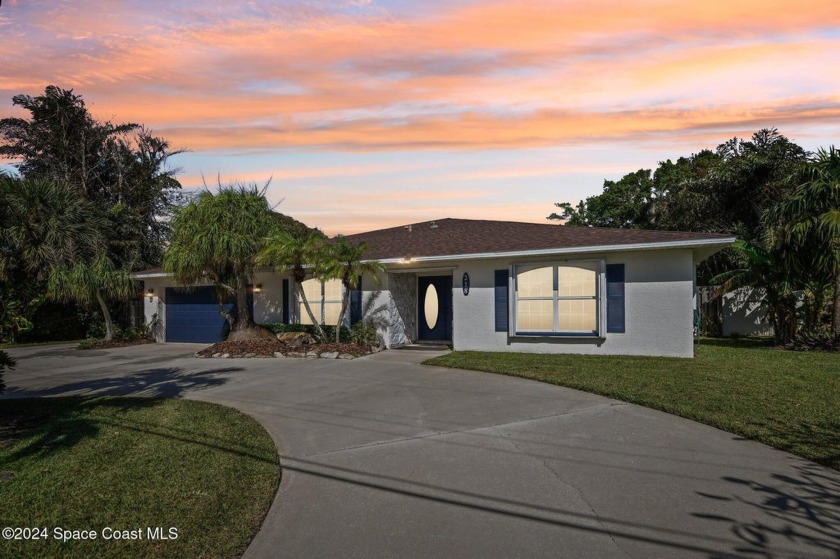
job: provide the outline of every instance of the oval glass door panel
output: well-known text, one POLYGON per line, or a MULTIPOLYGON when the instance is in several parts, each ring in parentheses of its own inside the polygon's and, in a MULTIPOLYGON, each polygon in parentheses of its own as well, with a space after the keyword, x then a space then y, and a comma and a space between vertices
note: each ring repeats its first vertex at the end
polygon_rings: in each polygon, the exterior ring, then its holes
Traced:
POLYGON ((437 290, 433 284, 429 284, 426 290, 424 308, 425 320, 429 330, 433 330, 437 324, 439 311, 439 302, 437 290))

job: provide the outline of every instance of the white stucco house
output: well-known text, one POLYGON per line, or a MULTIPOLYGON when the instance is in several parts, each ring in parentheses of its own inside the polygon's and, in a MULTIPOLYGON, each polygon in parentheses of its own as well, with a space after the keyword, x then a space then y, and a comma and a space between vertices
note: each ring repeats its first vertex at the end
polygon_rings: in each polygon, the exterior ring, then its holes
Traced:
MULTIPOLYGON (((692 357, 696 264, 735 241, 735 237, 718 234, 578 227, 486 220, 443 219, 347 236, 352 243, 366 242, 370 259, 382 262, 388 268, 377 286, 371 277, 362 278, 360 289, 352 294, 348 323, 362 319, 376 321, 384 344, 390 347, 419 343, 447 343, 457 350, 467 350, 692 357)), ((211 287, 183 289, 161 270, 150 270, 137 275, 144 282, 146 323, 157 320, 159 341, 218 341, 223 325, 211 287)), ((267 269, 258 271, 253 281, 253 312, 257 323, 308 322, 302 311, 290 277, 267 269)), ((309 280, 303 285, 316 315, 333 324, 340 309, 341 283, 309 280)))

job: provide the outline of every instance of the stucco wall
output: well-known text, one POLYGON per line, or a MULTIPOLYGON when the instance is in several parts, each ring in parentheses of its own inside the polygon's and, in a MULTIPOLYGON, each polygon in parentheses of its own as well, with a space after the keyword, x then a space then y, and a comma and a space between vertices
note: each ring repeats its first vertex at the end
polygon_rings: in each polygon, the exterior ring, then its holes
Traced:
POLYGON ((283 306, 287 303, 283 299, 282 282, 283 278, 278 274, 271 272, 259 272, 255 275, 254 284, 262 285, 261 292, 254 292, 254 321, 259 324, 266 324, 282 322, 283 312, 283 306))
POLYGON ((395 346, 399 343, 408 343, 417 339, 417 275, 413 273, 389 273, 389 289, 394 303, 392 310, 398 312, 399 318, 392 316, 390 323, 395 326, 395 330, 401 326, 404 339, 398 342, 394 338, 395 346))
POLYGON ((144 313, 145 321, 156 341, 161 342, 165 341, 165 288, 172 285, 168 279, 164 278, 144 279, 144 313), (153 295, 150 297, 146 294, 153 288, 153 295))
POLYGON ((768 336, 773 335, 773 328, 768 319, 766 306, 763 301, 763 291, 745 287, 723 295, 721 309, 722 335, 727 336, 737 335, 746 336, 768 336))
MULTIPOLYGON (((254 294, 254 321, 260 324, 282 322, 282 311, 284 303, 282 295, 282 276, 273 272, 266 271, 256 273, 254 284, 262 284, 262 291, 254 294)), ((148 327, 156 320, 158 325, 153 332, 158 342, 165 342, 166 322, 166 288, 179 287, 172 278, 162 277, 164 278, 150 278, 144 279, 144 309, 145 321, 148 327), (154 290, 151 300, 147 293, 150 288, 154 290)))
MULTIPOLYGON (((567 261, 604 259, 608 263, 625 263, 625 299, 626 333, 604 334, 602 338, 511 337, 507 333, 494 331, 494 272, 498 269, 507 269, 512 263, 555 262, 559 260, 548 258, 535 259, 463 261, 438 275, 451 273, 453 277, 453 345, 458 350, 512 351, 542 353, 563 353, 633 355, 693 356, 693 293, 694 265, 692 251, 678 250, 582 255, 567 261), (469 295, 462 294, 461 281, 464 272, 469 273, 471 284, 469 295)), ((417 273, 407 273, 382 274, 378 287, 369 277, 363 280, 365 318, 378 323, 381 339, 389 348, 417 340, 417 273)), ((262 292, 255 294, 254 311, 256 321, 262 323, 282 321, 282 276, 269 272, 260 272, 254 283, 262 283, 262 292)), ((160 323, 160 340, 165 332, 165 289, 175 285, 169 278, 145 279, 146 287, 155 291, 152 301, 144 297, 146 320, 149 324, 156 312, 160 323)))
MULTIPOLYGON (((379 274, 379 282, 375 283, 371 277, 365 276, 362 280, 362 286, 363 296, 362 300, 363 320, 376 324, 380 341, 385 347, 394 347, 412 343, 406 331, 406 323, 399 309, 392 290, 394 286, 393 274, 379 274)), ((407 281, 396 279, 398 291, 403 292, 410 288, 407 281)), ((400 298, 405 299, 405 292, 400 298)))
MULTIPOLYGON (((694 267, 692 252, 688 249, 615 254, 579 256, 580 260, 604 259, 608 263, 625 263, 625 302, 626 324, 625 333, 606 334, 601 338, 509 337, 507 332, 494 332, 494 270, 507 268, 514 262, 503 260, 464 262, 454 271, 453 304, 454 323, 453 342, 455 350, 511 351, 541 353, 652 355, 687 357, 693 357, 693 289, 694 267), (470 274, 471 288, 468 296, 463 295, 460 279, 465 271, 470 274)), ((523 258, 519 263, 534 262, 523 258)), ((557 260, 544 259, 547 263, 557 260)))

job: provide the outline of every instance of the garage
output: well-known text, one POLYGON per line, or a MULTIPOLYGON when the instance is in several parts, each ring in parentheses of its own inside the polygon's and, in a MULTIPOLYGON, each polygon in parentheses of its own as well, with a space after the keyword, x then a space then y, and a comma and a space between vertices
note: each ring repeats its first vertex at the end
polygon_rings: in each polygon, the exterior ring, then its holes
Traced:
MULTIPOLYGON (((196 343, 214 343, 220 341, 225 337, 227 330, 226 321, 219 314, 219 309, 214 287, 198 287, 187 290, 171 287, 167 287, 165 291, 166 301, 166 342, 196 343)), ((236 314, 235 301, 225 303, 225 309, 236 314)), ((248 302, 253 315, 253 296, 249 291, 248 302)))

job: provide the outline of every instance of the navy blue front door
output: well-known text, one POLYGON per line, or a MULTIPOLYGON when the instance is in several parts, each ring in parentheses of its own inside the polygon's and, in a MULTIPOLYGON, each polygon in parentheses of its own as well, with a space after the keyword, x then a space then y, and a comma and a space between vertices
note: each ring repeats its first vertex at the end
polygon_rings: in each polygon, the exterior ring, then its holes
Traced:
MULTIPOLYGON (((203 343, 214 343, 222 340, 226 337, 228 329, 225 319, 219 315, 219 309, 214 287, 199 287, 188 291, 175 288, 166 288, 166 342, 203 343)), ((232 300, 225 304, 226 311, 236 313, 235 304, 232 300)), ((248 296, 248 303, 253 313, 253 296, 249 291, 248 296)))
POLYGON ((418 339, 423 340, 451 340, 452 314, 452 276, 425 276, 418 278, 418 339))

